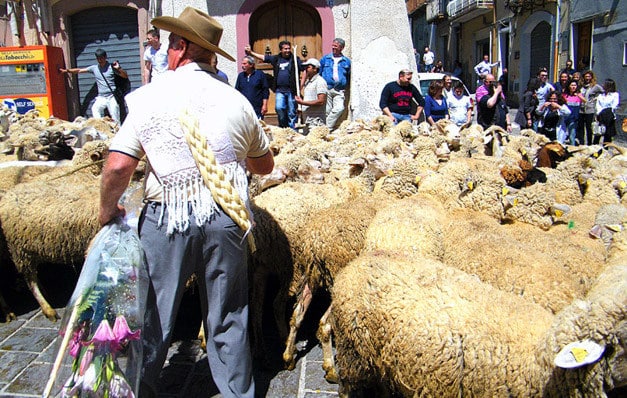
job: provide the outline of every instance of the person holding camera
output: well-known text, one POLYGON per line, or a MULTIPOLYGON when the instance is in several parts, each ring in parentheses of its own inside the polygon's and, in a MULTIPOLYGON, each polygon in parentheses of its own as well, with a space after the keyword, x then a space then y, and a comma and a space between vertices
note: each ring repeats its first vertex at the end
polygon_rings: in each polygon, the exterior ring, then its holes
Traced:
POLYGON ((489 73, 484 77, 484 83, 476 91, 476 100, 478 105, 477 122, 485 129, 493 125, 497 125, 511 133, 511 123, 509 117, 508 110, 503 93, 503 87, 495 79, 494 75, 489 73))
POLYGON ((549 140, 554 141, 556 140, 562 144, 564 144, 568 136, 568 130, 566 122, 567 117, 571 115, 571 111, 567 104, 563 96, 554 91, 548 93, 543 104, 539 105, 536 112, 540 117, 538 124, 538 133, 545 135, 549 140))

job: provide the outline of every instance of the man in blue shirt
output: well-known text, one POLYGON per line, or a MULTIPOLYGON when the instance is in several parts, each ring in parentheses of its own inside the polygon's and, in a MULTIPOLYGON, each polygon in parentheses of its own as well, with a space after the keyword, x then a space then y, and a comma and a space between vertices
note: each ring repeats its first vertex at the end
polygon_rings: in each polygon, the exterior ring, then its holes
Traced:
POLYGON ((323 56, 320 60, 320 75, 325 79, 328 89, 326 107, 326 124, 329 129, 333 129, 337 123, 345 108, 345 91, 350 81, 350 75, 351 63, 350 59, 342 54, 346 42, 340 38, 334 38, 332 45, 332 53, 323 56))
POLYGON ((258 118, 262 120, 267 111, 267 104, 269 96, 269 87, 265 73, 255 69, 255 59, 251 56, 245 56, 242 61, 241 67, 243 71, 238 74, 235 85, 235 89, 242 93, 252 105, 258 118))

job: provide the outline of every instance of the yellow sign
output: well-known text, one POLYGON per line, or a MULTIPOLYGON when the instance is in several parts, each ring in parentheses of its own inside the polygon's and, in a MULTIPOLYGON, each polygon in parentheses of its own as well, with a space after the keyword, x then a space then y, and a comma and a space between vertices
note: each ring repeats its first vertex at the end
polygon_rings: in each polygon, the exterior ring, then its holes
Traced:
POLYGON ((25 114, 28 110, 35 109, 39 112, 39 116, 46 119, 51 116, 49 102, 47 96, 30 96, 27 98, 0 98, 0 103, 2 103, 11 109, 16 111, 21 114, 25 114))
POLYGON ((39 61, 43 61, 44 57, 44 53, 43 49, 37 49, 33 50, 24 50, 6 51, 0 52, 0 64, 12 64, 17 63, 39 61))

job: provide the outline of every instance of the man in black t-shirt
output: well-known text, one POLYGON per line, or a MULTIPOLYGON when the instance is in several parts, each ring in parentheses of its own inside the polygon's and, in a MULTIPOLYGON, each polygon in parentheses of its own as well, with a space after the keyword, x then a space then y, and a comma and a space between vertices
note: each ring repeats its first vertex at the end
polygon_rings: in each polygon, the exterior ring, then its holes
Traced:
POLYGON ((302 68, 300 58, 296 57, 298 65, 294 67, 294 57, 292 53, 291 44, 289 41, 281 41, 279 44, 280 53, 276 55, 263 55, 252 51, 250 46, 245 46, 245 53, 254 57, 273 66, 274 77, 271 88, 275 93, 275 110, 276 110, 280 127, 286 127, 295 128, 297 117, 295 101, 296 94, 297 96, 296 79, 300 79, 299 75, 302 68))
POLYGON ((412 71, 408 69, 404 69, 399 72, 399 76, 397 81, 393 81, 385 85, 382 91, 380 99, 380 107, 385 115, 389 117, 395 124, 403 120, 412 121, 420 118, 425 103, 424 99, 416 87, 410 83, 413 75, 412 71), (411 115, 412 101, 416 103, 417 108, 415 114, 411 115))

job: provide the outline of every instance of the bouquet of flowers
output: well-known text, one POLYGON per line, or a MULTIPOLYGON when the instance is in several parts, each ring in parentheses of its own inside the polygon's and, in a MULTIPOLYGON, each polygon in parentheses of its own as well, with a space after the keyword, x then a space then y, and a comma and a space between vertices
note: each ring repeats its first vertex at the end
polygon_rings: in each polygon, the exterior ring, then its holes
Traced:
POLYGON ((148 281, 144 255, 136 232, 120 219, 102 229, 92 241, 80 276, 63 318, 60 330, 63 339, 44 394, 47 398, 54 383, 60 365, 66 353, 71 357, 71 375, 61 390, 61 397, 79 397, 134 398, 137 394, 142 355, 142 348, 140 337, 144 314, 148 281))

